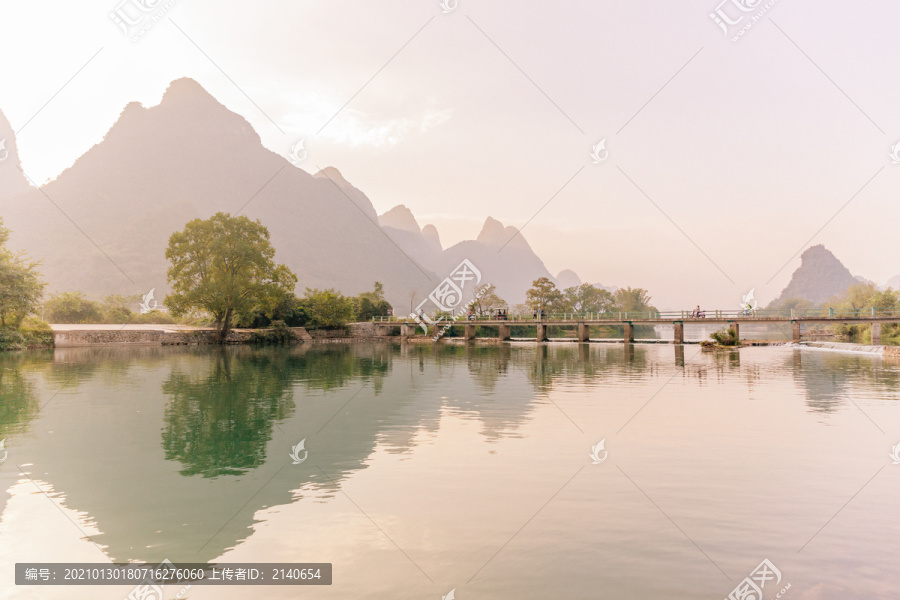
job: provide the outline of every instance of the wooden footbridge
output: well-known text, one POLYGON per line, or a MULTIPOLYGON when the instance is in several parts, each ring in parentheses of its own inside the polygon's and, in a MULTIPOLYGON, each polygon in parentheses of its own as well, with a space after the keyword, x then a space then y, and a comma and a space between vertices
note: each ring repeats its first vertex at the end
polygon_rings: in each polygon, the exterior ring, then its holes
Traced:
POLYGON ((511 326, 535 327, 537 341, 548 341, 551 328, 575 329, 577 341, 589 341, 591 326, 614 326, 622 328, 624 342, 634 342, 635 325, 674 325, 674 344, 684 343, 684 326, 689 325, 718 325, 733 329, 739 340, 741 324, 759 324, 790 325, 793 341, 800 342, 804 326, 846 324, 870 325, 873 345, 880 344, 882 324, 900 323, 900 309, 869 309, 762 310, 743 311, 707 310, 699 318, 690 311, 674 312, 564 313, 546 314, 538 318, 528 315, 509 315, 505 320, 487 316, 451 318, 418 320, 410 317, 381 317, 375 319, 376 327, 383 330, 400 325, 400 336, 409 337, 424 333, 423 325, 427 326, 428 335, 437 336, 449 324, 464 328, 464 339, 475 339, 476 327, 497 329, 497 339, 508 341, 511 337, 511 326))

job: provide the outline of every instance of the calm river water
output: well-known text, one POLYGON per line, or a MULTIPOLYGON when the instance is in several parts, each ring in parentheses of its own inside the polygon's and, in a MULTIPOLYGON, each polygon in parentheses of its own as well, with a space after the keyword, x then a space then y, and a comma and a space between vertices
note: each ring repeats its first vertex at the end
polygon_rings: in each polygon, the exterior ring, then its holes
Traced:
POLYGON ((781 577, 764 580, 763 598, 799 599, 900 598, 900 467, 889 456, 900 440, 900 366, 875 357, 780 346, 707 354, 696 346, 597 344, 406 345, 373 343, 267 348, 88 348, 0 356, 0 434, 7 456, 0 466, 0 599, 126 599, 131 587, 26 587, 13 585, 12 568, 16 562, 332 562, 335 583, 326 587, 166 587, 166 598, 282 599, 441 598, 453 590, 455 599, 724 599, 767 559, 781 577), (308 456, 298 465, 289 454, 302 439, 308 456))

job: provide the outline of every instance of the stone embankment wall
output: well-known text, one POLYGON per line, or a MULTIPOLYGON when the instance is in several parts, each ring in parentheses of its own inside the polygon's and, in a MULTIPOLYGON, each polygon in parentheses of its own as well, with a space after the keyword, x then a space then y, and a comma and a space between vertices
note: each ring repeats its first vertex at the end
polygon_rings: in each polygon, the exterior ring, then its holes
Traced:
POLYGON ((375 322, 362 322, 360 323, 353 323, 348 326, 350 337, 361 338, 374 337, 376 332, 375 322))
MULTIPOLYGON (((213 330, 196 330, 176 331, 154 330, 86 330, 54 331, 55 346, 60 348, 71 347, 117 345, 199 345, 216 343, 217 337, 213 330)), ((246 343, 249 339, 252 332, 244 330, 230 332, 226 343, 246 343)))

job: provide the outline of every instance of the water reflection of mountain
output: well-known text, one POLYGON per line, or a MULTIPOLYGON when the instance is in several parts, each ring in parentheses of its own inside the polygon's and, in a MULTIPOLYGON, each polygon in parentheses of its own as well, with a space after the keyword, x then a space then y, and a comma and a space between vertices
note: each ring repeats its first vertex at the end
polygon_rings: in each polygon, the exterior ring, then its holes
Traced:
POLYGON ((837 352, 795 349, 788 360, 790 370, 796 383, 805 391, 810 412, 825 413, 832 413, 847 402, 847 398, 856 388, 861 387, 858 383, 864 380, 866 388, 873 388, 884 392, 883 398, 895 398, 900 381, 900 371, 882 363, 879 357, 837 352))

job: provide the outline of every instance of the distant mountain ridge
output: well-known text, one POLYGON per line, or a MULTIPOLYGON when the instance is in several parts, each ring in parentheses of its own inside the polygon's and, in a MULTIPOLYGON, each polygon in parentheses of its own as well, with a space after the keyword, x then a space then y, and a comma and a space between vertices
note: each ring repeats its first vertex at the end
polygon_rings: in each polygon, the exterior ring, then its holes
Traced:
POLYGON ((817 245, 809 248, 801 254, 801 265, 793 274, 791 280, 778 297, 769 306, 775 308, 787 300, 796 298, 806 300, 814 304, 819 305, 838 295, 845 293, 850 286, 861 283, 862 279, 856 277, 829 251, 822 245, 817 245))
POLYGON ((29 190, 30 186, 26 178, 20 169, 21 168, 14 130, 4 114, 0 111, 0 196, 13 196, 21 194, 29 190))
POLYGON ((469 260, 482 272, 482 283, 490 283, 496 286, 498 295, 513 304, 523 301, 527 290, 536 278, 546 277, 556 281, 516 228, 505 225, 488 216, 476 240, 466 240, 446 249, 442 249, 437 231, 432 225, 420 229, 415 217, 407 207, 400 205, 379 216, 379 222, 393 241, 408 254, 419 257, 437 272, 446 276, 465 259, 469 260))
POLYGON ((43 261, 42 271, 52 292, 81 290, 91 296, 143 293, 155 287, 159 297, 167 292, 165 250, 170 235, 195 218, 206 218, 219 211, 257 218, 269 229, 277 260, 286 264, 298 275, 298 294, 308 287, 333 287, 351 295, 370 290, 375 280, 383 282, 387 299, 401 312, 422 300, 463 258, 468 258, 510 303, 521 302, 534 279, 552 276, 519 231, 488 217, 478 238, 443 249, 435 227, 420 228, 411 211, 401 205, 379 216, 370 200, 333 166, 311 175, 263 146, 259 136, 243 117, 228 110, 194 80, 185 78, 172 82, 158 105, 148 108, 137 102, 129 103, 104 137, 54 180, 36 189, 20 171, 14 131, 0 112, 0 141, 5 138, 6 160, 0 163, 0 215, 12 232, 11 245, 43 261))

